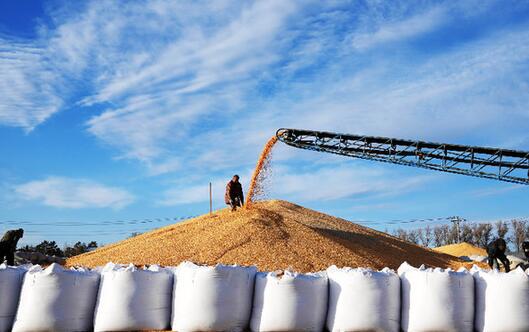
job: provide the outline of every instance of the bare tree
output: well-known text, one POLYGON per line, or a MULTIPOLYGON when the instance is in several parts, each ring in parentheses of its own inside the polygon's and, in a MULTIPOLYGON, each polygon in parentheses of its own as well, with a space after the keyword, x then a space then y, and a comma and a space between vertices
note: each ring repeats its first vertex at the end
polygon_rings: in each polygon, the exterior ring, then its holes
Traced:
POLYGON ((515 219, 511 221, 511 225, 513 234, 512 237, 512 241, 514 244, 518 253, 521 251, 521 247, 527 235, 527 230, 529 230, 525 228, 529 228, 527 224, 527 222, 528 221, 515 219))
POLYGON ((474 244, 474 239, 473 230, 471 224, 465 223, 461 226, 461 241, 464 242, 472 244, 474 244))
POLYGON ((433 232, 431 227, 429 226, 431 225, 427 225, 424 229, 419 229, 419 236, 421 243, 424 247, 428 247, 432 244, 433 236, 433 232))
POLYGON ((408 231, 408 241, 415 244, 419 244, 420 239, 420 235, 419 230, 415 229, 413 229, 408 231))
POLYGON ((452 244, 456 243, 456 240, 457 238, 453 231, 453 227, 452 229, 449 225, 443 225, 439 227, 441 228, 444 239, 444 243, 448 245, 448 244, 452 244))
POLYGON ((472 223, 470 227, 471 227, 472 231, 472 235, 473 239, 472 240, 472 244, 478 246, 480 245, 478 240, 479 236, 480 229, 479 231, 478 227, 479 229, 479 224, 475 223, 472 223))
POLYGON ((435 227, 433 231, 433 240, 435 247, 439 247, 444 245, 445 244, 445 240, 443 232, 444 231, 440 228, 442 227, 435 227))
POLYGON ((454 222, 450 228, 449 237, 449 242, 452 243, 459 243, 461 238, 460 233, 460 228, 454 222))
POLYGON ((408 232, 406 230, 399 228, 394 231, 394 236, 402 240, 407 241, 408 241, 408 232))
POLYGON ((483 230, 482 235, 483 241, 482 246, 485 248, 492 239, 492 235, 493 227, 491 224, 485 223, 487 224, 483 224, 483 230))
POLYGON ((476 224, 473 230, 474 236, 475 241, 478 246, 485 248, 490 241, 492 236, 492 232, 493 228, 491 224, 485 223, 479 223, 481 224, 476 224))
POLYGON ((508 243, 511 241, 516 245, 517 250, 520 250, 521 245, 525 239, 529 237, 529 222, 526 220, 512 220, 510 225, 504 221, 499 221, 493 224, 487 223, 462 223, 459 230, 455 225, 439 225, 432 227, 428 224, 426 227, 409 230, 399 229, 393 231, 393 235, 403 240, 428 247, 433 246, 437 247, 457 243, 459 238, 463 242, 482 247, 486 247, 490 242, 494 235, 504 238, 508 243), (505 238, 511 229, 513 234, 510 238, 505 238))
POLYGON ((507 222, 501 221, 501 220, 495 223, 496 233, 499 239, 500 238, 504 238, 504 240, 507 233, 508 233, 509 229, 507 222))

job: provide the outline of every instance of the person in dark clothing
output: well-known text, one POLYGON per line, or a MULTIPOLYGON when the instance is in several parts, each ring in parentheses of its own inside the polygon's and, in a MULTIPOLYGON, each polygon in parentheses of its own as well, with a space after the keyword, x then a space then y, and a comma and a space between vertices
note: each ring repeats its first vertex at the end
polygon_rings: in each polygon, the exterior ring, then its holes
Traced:
POLYGON ((237 207, 242 207, 244 203, 244 200, 242 186, 239 180, 239 175, 234 175, 232 179, 228 183, 226 187, 225 200, 226 204, 230 206, 232 211, 236 211, 237 207))
MULTIPOLYGON (((522 251, 523 251, 526 258, 526 260, 528 260, 529 262, 529 241, 524 241, 522 244, 522 251)), ((529 269, 529 263, 519 263, 516 268, 521 267, 524 271, 528 269, 529 269)))
POLYGON ((22 238, 24 233, 23 229, 18 229, 16 230, 8 230, 4 235, 0 241, 0 263, 3 263, 6 259, 8 265, 14 265, 14 254, 16 250, 18 241, 22 238))
POLYGON ((524 241, 522 245, 522 250, 524 253, 527 260, 529 260, 529 241, 524 241))
POLYGON ((499 264, 497 260, 501 261, 505 269, 505 272, 510 272, 510 263, 505 254, 507 247, 505 240, 501 238, 499 238, 488 244, 487 249, 488 259, 488 263, 491 268, 494 268, 495 263, 497 264, 499 269, 499 264))

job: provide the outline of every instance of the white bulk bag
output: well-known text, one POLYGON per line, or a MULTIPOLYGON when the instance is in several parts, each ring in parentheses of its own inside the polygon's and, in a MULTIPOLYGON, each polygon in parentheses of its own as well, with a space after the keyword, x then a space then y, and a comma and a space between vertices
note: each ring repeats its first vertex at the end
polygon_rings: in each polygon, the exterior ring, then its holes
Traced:
POLYGON ((464 269, 457 271, 438 269, 426 269, 422 267, 418 269, 412 267, 404 262, 398 270, 401 281, 401 308, 402 312, 401 319, 402 330, 406 331, 421 332, 419 331, 469 332, 473 331, 474 313, 474 281, 471 273, 464 269))
POLYGON ((250 315, 256 267, 227 266, 223 265, 209 266, 199 266, 189 262, 183 262, 175 269, 175 274, 172 327, 173 331, 243 331, 248 325, 250 315))
POLYGON ((284 275, 278 276, 276 272, 266 273, 260 273, 256 275, 253 307, 250 325, 252 331, 322 331, 324 327, 327 309, 328 283, 326 273, 299 274, 285 270, 284 275))
POLYGON ((6 332, 11 331, 13 322, 16 314, 23 279, 26 269, 19 267, 11 267, 4 264, 0 264, 0 332, 6 332))
POLYGON ((327 330, 332 331, 373 331, 398 332, 400 327, 400 280, 397 274, 387 268, 379 272, 366 269, 355 269, 347 268, 339 269, 334 265, 326 270, 329 281, 329 300, 327 318, 327 330))
POLYGON ((91 331, 93 324, 93 315, 99 282, 99 273, 82 270, 66 270, 59 265, 55 263, 43 270, 40 266, 33 266, 25 275, 20 297, 18 310, 13 328, 13 332, 62 331, 91 331))
POLYGON ((172 290, 173 276, 171 271, 153 265, 147 269, 138 269, 132 265, 125 266, 108 263, 101 271, 101 280, 95 313, 94 331, 127 331, 151 329, 156 330, 163 330, 168 328, 170 324, 172 290))
POLYGON ((529 277, 520 267, 508 273, 495 271, 484 271, 474 267, 472 270, 476 286, 476 311, 475 330, 481 332, 525 332, 529 331, 529 277))

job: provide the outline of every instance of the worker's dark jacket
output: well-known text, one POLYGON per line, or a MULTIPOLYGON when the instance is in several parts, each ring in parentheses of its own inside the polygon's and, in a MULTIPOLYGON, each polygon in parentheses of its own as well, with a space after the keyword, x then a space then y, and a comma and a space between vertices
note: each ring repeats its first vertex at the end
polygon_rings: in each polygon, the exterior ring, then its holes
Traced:
POLYGON ((522 249, 527 259, 529 259, 529 241, 524 241, 522 245, 522 249))
POLYGON ((17 244, 19 239, 20 239, 20 236, 16 230, 8 230, 4 235, 0 241, 0 245, 1 245, 3 250, 6 250, 14 252, 16 249, 17 244))
MULTIPOLYGON (((490 258, 491 257, 504 258, 506 259, 505 253, 506 252, 499 249, 499 244, 500 240, 496 240, 488 244, 486 250, 490 258)), ((502 244, 506 249, 506 244, 504 240, 501 240, 502 244)))
POLYGON ((225 199, 226 204, 230 204, 231 201, 236 199, 238 198, 242 204, 244 200, 242 186, 240 182, 233 182, 231 179, 226 186, 225 199))

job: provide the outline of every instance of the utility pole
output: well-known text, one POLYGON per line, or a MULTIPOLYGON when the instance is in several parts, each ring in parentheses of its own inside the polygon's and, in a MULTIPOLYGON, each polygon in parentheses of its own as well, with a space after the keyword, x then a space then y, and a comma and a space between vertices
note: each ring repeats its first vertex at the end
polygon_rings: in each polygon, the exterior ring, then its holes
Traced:
POLYGON ((455 225, 457 233, 457 243, 461 243, 461 239, 460 226, 461 222, 463 222, 467 220, 458 216, 452 216, 454 217, 450 217, 450 221, 455 225))

